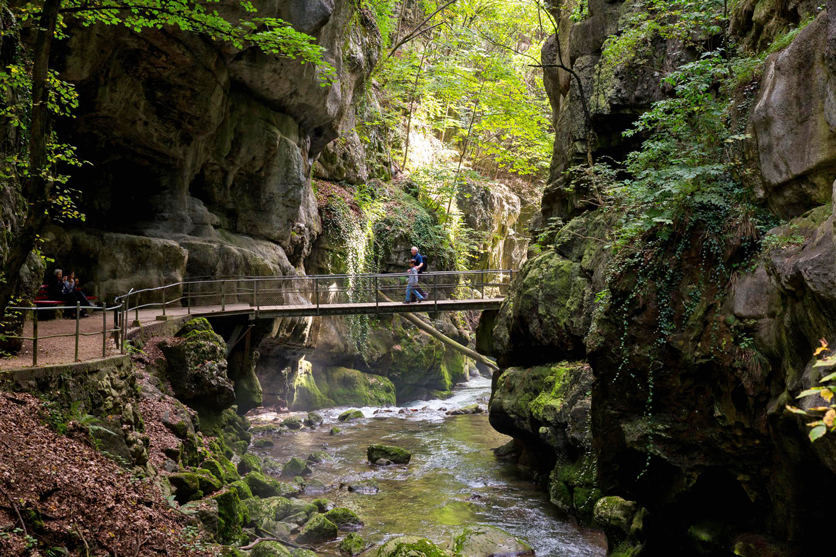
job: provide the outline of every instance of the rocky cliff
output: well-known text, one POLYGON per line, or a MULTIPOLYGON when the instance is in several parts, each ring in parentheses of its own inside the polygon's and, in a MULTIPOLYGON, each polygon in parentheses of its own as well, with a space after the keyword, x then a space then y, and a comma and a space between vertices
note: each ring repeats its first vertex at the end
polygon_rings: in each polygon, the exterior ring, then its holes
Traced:
MULTIPOLYGON (((493 345, 506 369, 496 380, 491 408, 491 423, 525 444, 521 462, 537 472, 557 505, 589 517, 588 495, 596 488, 605 496, 594 508, 595 519, 604 527, 614 554, 796 555, 822 546, 816 536, 825 527, 826 503, 816 493, 836 487, 833 438, 810 443, 804 423, 784 410, 802 390, 816 385, 822 373, 812 354, 820 338, 832 339, 834 261, 832 193, 836 171, 836 115, 834 103, 836 4, 823 11, 816 3, 742 2, 736 6, 731 29, 741 44, 757 51, 797 24, 809 22, 789 44, 766 57, 762 72, 736 91, 733 122, 745 131, 743 150, 750 198, 784 223, 768 232, 755 251, 745 230, 715 251, 711 243, 728 239, 724 232, 696 225, 679 227, 673 247, 647 249, 645 257, 626 262, 611 251, 614 214, 595 207, 583 182, 575 182, 563 171, 587 155, 587 138, 595 158, 607 156, 620 160, 638 144, 620 134, 653 102, 670 94, 652 66, 619 68, 603 75, 600 56, 604 39, 620 32, 619 21, 633 7, 628 3, 589 2, 589 17, 577 23, 558 10, 562 56, 594 98, 590 104, 592 133, 587 136, 577 81, 565 70, 546 70, 546 86, 552 99, 558 133, 550 183, 543 198, 541 224, 556 216, 566 224, 548 239, 544 251, 528 260, 499 316, 493 345), (589 364, 591 405, 582 397, 564 397, 559 361, 578 360, 589 364), (571 433, 584 415, 591 425, 591 443, 571 433), (718 269, 735 269, 729 282, 714 280, 718 269), (545 412, 541 403, 557 401, 557 411, 545 412)), ((672 68, 696 55, 672 41, 654 42, 655 68, 672 68)), ((546 63, 557 57, 554 40, 543 52, 546 63)), ((584 385, 583 374, 571 384, 584 385)))
MULTIPOLYGON (((80 206, 87 218, 84 227, 54 226, 48 233, 47 251, 63 267, 76 269, 101 298, 109 298, 132 288, 152 287, 190 277, 243 274, 284 275, 300 272, 321 227, 309 178, 313 163, 326 146, 353 122, 355 103, 379 54, 380 36, 373 17, 350 1, 315 2, 297 0, 275 4, 254 2, 260 16, 279 17, 315 38, 324 51, 324 60, 336 69, 336 78, 325 87, 319 69, 252 48, 236 49, 167 29, 133 33, 117 27, 74 28, 53 61, 62 78, 76 85, 81 100, 76 117, 59 128, 62 138, 78 147, 79 158, 92 162, 74 174, 74 184, 81 192, 80 206)), ((221 3, 222 12, 241 17, 237 3, 221 3)))

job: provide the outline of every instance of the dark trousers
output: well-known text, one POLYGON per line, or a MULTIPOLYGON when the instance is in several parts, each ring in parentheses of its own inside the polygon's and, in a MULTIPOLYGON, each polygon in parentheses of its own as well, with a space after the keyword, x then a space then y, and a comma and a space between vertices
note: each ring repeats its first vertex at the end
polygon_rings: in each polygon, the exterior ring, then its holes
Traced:
MULTIPOLYGON (((63 300, 66 305, 72 305, 79 304, 82 308, 87 307, 91 307, 92 305, 82 291, 76 290, 72 292, 63 294, 63 300)), ((64 310, 64 317, 75 317, 75 310, 71 309, 64 310)), ((86 315, 86 311, 82 311, 82 315, 86 315)))
POLYGON ((421 273, 419 270, 418 277, 418 284, 417 284, 413 287, 416 292, 420 294, 423 298, 427 298, 427 294, 426 293, 420 286, 421 277, 421 273))

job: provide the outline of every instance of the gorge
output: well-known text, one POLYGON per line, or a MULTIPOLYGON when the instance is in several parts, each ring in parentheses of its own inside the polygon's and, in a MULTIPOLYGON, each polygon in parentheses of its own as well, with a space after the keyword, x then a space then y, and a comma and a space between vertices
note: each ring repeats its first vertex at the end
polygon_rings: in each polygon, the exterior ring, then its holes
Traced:
MULTIPOLYGON (((5 266, 23 248, 25 264, 1 280, 11 297, 0 334, 0 531, 0 553, 12 555, 342 555, 487 557, 491 555, 638 555, 797 556, 826 552, 836 478, 834 329, 836 264, 832 194, 836 185, 836 1, 498 0, 297 0, 240 2, 58 1, 56 38, 48 55, 49 163, 41 169, 49 198, 32 198, 38 55, 50 2, 8 1, 0 6, 2 198, 0 252, 5 266), (504 298, 500 310, 415 313, 422 326, 397 314, 257 319, 166 317, 151 325, 122 322, 118 334, 93 338, 107 357, 33 367, 32 316, 31 303, 56 266, 76 271, 85 290, 108 308, 128 292, 171 285, 133 302, 180 307, 188 281, 228 278, 326 276, 322 299, 355 302, 364 273, 404 274, 414 245, 427 257, 429 273, 513 268, 513 280, 488 292, 504 298), (48 207, 31 254, 23 239, 37 200, 48 207), (456 343, 495 360, 496 371, 456 348, 456 343)), ((486 296, 461 283, 455 294, 430 289, 431 296, 486 296)), ((310 305, 309 296, 287 287, 282 299, 310 305)), ((62 317, 45 307, 42 331, 62 317)))

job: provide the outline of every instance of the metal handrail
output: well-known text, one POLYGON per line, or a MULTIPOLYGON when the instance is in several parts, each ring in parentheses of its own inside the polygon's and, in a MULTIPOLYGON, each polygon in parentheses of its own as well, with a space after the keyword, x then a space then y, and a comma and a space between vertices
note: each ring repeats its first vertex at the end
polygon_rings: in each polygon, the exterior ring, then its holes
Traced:
MULTIPOLYGON (((107 335, 113 333, 123 355, 127 339, 129 315, 132 310, 135 315, 134 325, 139 326, 139 309, 161 308, 164 317, 168 307, 174 304, 187 306, 187 313, 191 314, 194 301, 209 298, 220 299, 220 306, 225 312, 227 300, 249 299, 257 317, 262 307, 309 305, 315 307, 316 315, 320 315, 320 306, 331 304, 341 295, 348 295, 348 303, 373 303, 376 314, 380 309, 380 294, 390 292, 401 290, 408 274, 399 272, 322 275, 248 276, 191 279, 138 290, 131 288, 128 293, 115 297, 115 306, 92 306, 68 305, 41 307, 9 307, 10 311, 33 311, 33 337, 6 335, 6 339, 33 340, 33 365, 38 365, 38 341, 46 339, 68 337, 75 337, 75 361, 79 361, 79 338, 86 336, 102 335, 102 358, 107 356, 107 335), (38 334, 38 311, 75 310, 75 333, 42 336, 38 334), (82 310, 103 313, 101 332, 80 332, 80 314, 82 310), (277 295, 283 298, 279 304, 265 304, 260 301, 277 295), (147 294, 161 291, 162 301, 147 301, 147 294), (114 315, 114 328, 107 327, 107 314, 111 310, 114 315), (169 300, 167 289, 184 288, 169 300), (292 283, 288 285, 288 281, 301 281, 298 285, 292 283), (396 279, 400 284, 385 283, 396 279), (235 285, 231 290, 226 287, 231 283, 235 285)), ((439 294, 455 296, 458 288, 467 287, 472 292, 479 292, 482 299, 486 299, 485 288, 498 289, 509 286, 514 276, 514 269, 487 269, 467 271, 434 271, 420 274, 420 285, 434 293, 434 310, 438 309, 439 294), (439 279, 449 279, 451 276, 457 279, 455 283, 439 283, 439 279), (498 275, 500 282, 496 282, 496 276, 486 279, 488 275, 498 275), (508 282, 501 281, 507 275, 508 282)))

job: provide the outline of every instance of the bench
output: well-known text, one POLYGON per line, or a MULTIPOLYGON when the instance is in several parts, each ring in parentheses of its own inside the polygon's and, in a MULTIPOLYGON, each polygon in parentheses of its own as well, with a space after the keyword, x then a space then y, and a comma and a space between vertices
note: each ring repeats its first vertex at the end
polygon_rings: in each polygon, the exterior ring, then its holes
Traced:
MULTIPOLYGON (((48 285, 42 284, 33 301, 34 305, 38 307, 52 307, 61 306, 67 304, 62 300, 49 300, 48 285)), ((91 303, 97 301, 97 297, 93 296, 86 297, 91 303)))

